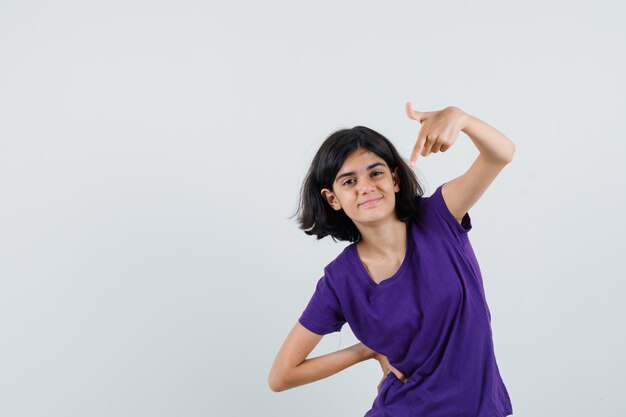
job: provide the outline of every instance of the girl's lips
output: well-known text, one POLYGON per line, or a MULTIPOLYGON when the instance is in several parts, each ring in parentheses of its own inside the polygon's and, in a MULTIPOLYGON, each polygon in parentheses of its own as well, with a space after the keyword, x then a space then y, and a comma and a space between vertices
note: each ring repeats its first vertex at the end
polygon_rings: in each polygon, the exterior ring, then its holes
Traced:
POLYGON ((371 206, 377 204, 382 198, 383 197, 376 199, 365 202, 360 204, 360 206, 371 206))

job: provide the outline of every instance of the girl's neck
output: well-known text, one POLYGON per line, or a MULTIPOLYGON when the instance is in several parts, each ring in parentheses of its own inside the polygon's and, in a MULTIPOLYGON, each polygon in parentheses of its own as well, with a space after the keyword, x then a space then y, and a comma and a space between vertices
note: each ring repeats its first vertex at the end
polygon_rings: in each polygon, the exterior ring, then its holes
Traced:
POLYGON ((398 254, 403 254, 406 249, 406 233, 407 224, 396 218, 392 218, 387 221, 371 225, 359 225, 358 228, 361 234, 361 238, 356 244, 361 254, 365 254, 369 257, 373 256, 376 257, 388 258, 398 254))

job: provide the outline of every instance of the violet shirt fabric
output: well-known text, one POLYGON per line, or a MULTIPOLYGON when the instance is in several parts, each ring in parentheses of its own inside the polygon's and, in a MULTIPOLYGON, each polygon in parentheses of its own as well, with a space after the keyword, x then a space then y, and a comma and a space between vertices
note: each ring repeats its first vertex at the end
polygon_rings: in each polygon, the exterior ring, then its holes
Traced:
POLYGON ((350 244, 327 266, 299 320, 302 325, 313 332, 322 335, 337 331, 347 322, 358 339, 368 347, 386 356, 391 364, 409 378, 405 383, 390 371, 383 381, 378 394, 365 417, 502 417, 512 414, 512 404, 496 363, 491 326, 491 316, 485 297, 480 269, 468 237, 468 232, 472 227, 468 212, 459 223, 449 211, 441 194, 442 183, 430 197, 420 197, 420 210, 407 224, 407 248, 403 262, 395 274, 377 284, 372 280, 359 257, 354 243, 350 244))

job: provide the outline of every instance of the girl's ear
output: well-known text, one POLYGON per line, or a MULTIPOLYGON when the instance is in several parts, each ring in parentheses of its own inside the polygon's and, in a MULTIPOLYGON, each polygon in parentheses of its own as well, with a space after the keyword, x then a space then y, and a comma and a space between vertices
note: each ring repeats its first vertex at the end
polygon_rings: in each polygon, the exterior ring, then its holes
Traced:
POLYGON ((341 205, 336 197, 333 192, 328 189, 324 188, 321 192, 322 197, 326 200, 331 207, 336 210, 340 210, 341 209, 341 205))
POLYGON ((392 177, 394 186, 394 190, 395 192, 399 192, 400 190, 400 180, 399 167, 396 167, 393 173, 392 172, 392 177))

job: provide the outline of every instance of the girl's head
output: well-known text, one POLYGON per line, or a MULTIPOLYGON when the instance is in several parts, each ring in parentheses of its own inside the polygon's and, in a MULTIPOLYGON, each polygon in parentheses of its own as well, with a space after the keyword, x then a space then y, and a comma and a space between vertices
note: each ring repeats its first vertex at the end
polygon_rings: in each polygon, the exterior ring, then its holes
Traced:
POLYGON ((423 195, 423 190, 411 168, 400 156, 391 142, 376 131, 363 126, 357 126, 350 129, 342 129, 331 134, 323 143, 314 158, 302 186, 297 214, 301 229, 310 235, 316 235, 319 240, 329 234, 333 239, 354 242, 358 241, 361 235, 355 223, 364 224, 375 222, 390 215, 404 222, 417 213, 418 198, 423 195))

